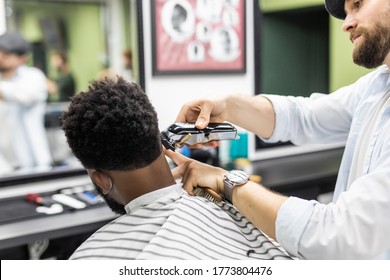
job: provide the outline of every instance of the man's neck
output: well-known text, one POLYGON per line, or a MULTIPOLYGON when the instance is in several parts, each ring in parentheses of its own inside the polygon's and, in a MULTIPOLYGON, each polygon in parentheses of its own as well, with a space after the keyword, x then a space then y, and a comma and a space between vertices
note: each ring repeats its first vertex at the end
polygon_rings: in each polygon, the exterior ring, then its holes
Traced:
POLYGON ((18 68, 14 68, 12 69, 1 71, 1 76, 2 80, 9 80, 13 78, 16 73, 17 69, 18 68))
POLYGON ((390 70, 390 52, 389 52, 385 59, 384 63, 384 65, 385 63, 390 70))
POLYGON ((131 171, 127 171, 123 172, 117 171, 112 174, 115 176, 116 186, 120 188, 120 195, 122 200, 121 202, 125 205, 132 200, 142 195, 165 187, 170 186, 176 183, 173 177, 170 169, 163 152, 153 163, 146 167, 131 171))
POLYGON ((66 65, 62 65, 64 66, 60 66, 58 69, 58 72, 62 74, 63 75, 67 74, 71 71, 69 71, 69 67, 66 65))

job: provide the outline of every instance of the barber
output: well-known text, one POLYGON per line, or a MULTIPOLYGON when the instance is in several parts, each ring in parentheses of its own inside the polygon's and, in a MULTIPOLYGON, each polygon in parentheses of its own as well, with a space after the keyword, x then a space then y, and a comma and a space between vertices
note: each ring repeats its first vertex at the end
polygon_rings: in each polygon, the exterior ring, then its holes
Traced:
POLYGON ((290 253, 302 259, 390 259, 390 70, 390 2, 386 0, 325 0, 325 6, 331 15, 344 21, 343 30, 348 33, 353 44, 353 63, 369 68, 378 68, 349 86, 344 87, 329 95, 313 95, 309 98, 271 95, 246 96, 240 95, 230 95, 217 99, 202 99, 185 104, 177 117, 177 121, 187 122, 196 121, 197 128, 203 128, 210 122, 218 122, 227 121, 253 132, 266 141, 272 142, 289 140, 297 145, 316 143, 334 143, 345 141, 346 145, 335 188, 333 202, 326 205, 313 200, 309 201, 295 197, 287 197, 271 191, 250 181, 239 171, 228 172, 220 168, 210 166, 188 159, 177 153, 166 151, 167 155, 178 165, 172 172, 176 178, 182 177, 185 189, 191 193, 194 186, 210 187, 227 198, 250 220, 264 232, 276 240, 290 253))
POLYGON ((7 121, 7 128, 3 128, 1 132, 1 137, 10 136, 12 148, 16 159, 15 167, 22 169, 29 169, 33 167, 46 168, 50 167, 52 161, 45 129, 44 124, 44 117, 47 97, 46 78, 44 74, 38 69, 33 67, 27 66, 28 56, 31 47, 29 42, 19 34, 14 32, 6 32, 0 35, 0 100, 7 111, 7 118, 0 121, 4 122, 7 121))

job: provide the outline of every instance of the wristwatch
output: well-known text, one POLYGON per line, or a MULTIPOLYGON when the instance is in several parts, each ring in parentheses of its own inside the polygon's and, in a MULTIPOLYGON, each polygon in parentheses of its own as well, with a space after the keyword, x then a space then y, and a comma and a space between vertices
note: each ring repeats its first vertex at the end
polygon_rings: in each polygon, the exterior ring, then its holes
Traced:
POLYGON ((232 170, 225 174, 224 177, 224 197, 226 201, 232 202, 232 194, 233 190, 236 186, 240 186, 248 182, 249 180, 249 176, 244 172, 240 170, 232 170))

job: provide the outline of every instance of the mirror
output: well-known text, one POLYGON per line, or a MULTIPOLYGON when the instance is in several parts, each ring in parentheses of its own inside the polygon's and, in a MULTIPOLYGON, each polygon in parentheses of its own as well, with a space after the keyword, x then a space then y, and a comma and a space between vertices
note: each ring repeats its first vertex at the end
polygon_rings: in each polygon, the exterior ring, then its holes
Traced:
MULTIPOLYGON (((45 109, 42 123, 47 141, 47 147, 50 158, 49 164, 38 164, 36 160, 31 164, 23 164, 16 154, 18 149, 14 144, 20 139, 16 139, 11 130, 24 124, 19 123, 5 126, 6 122, 0 122, 0 186, 4 185, 6 181, 15 177, 27 177, 69 172, 80 172, 82 168, 79 163, 71 154, 60 126, 59 117, 69 104, 69 96, 87 89, 89 81, 107 76, 121 75, 129 80, 139 83, 144 89, 142 45, 142 35, 141 0, 81 0, 77 1, 67 0, 4 0, 6 23, 7 31, 16 31, 25 37, 31 44, 31 49, 27 65, 37 67, 46 75, 48 95, 45 101, 45 109), (73 77, 72 82, 67 81, 68 88, 70 93, 64 94, 61 88, 61 79, 64 73, 73 77), (63 67, 63 55, 68 65, 63 67)), ((7 112, 7 102, 0 100, 0 117, 4 120, 12 118, 7 112)), ((45 153, 45 145, 41 144, 33 149, 36 154, 41 155, 45 153)), ((37 135, 37 126, 32 137, 37 135)), ((33 142, 30 138, 26 142, 33 142)))

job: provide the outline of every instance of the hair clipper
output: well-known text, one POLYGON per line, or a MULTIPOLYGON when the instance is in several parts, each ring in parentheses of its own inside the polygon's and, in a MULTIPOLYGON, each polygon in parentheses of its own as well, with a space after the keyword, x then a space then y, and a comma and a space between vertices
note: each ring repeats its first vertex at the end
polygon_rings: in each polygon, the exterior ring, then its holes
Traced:
POLYGON ((203 129, 199 129, 195 127, 195 123, 174 123, 168 127, 168 128, 161 132, 161 137, 162 143, 165 148, 173 150, 183 147, 183 145, 188 145, 201 144, 206 143, 211 141, 230 140, 235 140, 239 139, 238 133, 235 127, 228 123, 210 123, 207 127, 203 129))

